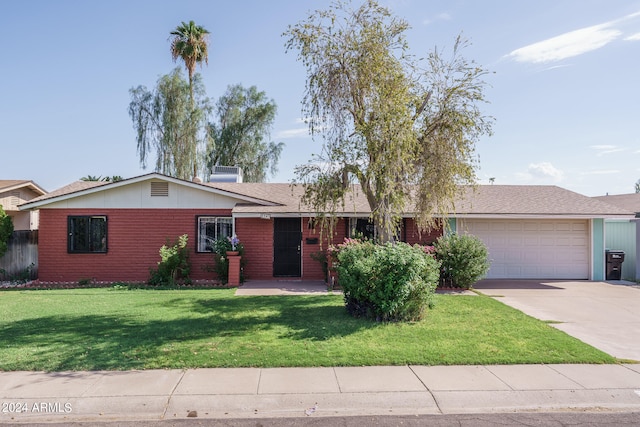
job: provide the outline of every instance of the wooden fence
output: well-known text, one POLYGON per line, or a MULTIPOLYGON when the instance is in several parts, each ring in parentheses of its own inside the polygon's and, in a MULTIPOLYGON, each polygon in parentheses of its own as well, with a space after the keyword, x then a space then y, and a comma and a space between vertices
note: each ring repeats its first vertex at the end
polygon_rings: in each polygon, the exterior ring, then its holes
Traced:
POLYGON ((0 258, 0 280, 7 280, 17 277, 33 279, 37 279, 38 269, 38 229, 31 231, 14 231, 14 232, 8 243, 8 249, 4 256, 0 258))

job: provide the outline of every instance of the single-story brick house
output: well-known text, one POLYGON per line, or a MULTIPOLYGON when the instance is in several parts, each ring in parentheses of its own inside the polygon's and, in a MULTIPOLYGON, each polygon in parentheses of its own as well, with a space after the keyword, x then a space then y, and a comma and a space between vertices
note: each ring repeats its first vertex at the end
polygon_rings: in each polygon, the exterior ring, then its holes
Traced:
MULTIPOLYGON (((245 277, 249 280, 283 278, 314 280, 325 278, 321 265, 311 255, 326 247, 326 241, 321 244, 319 227, 315 226, 315 213, 300 203, 301 187, 287 184, 255 183, 203 183, 186 181, 154 173, 115 182, 77 182, 21 205, 22 210, 40 209, 39 276, 40 281, 74 281, 84 279, 107 281, 142 281, 148 278, 149 269, 158 263, 160 246, 182 234, 189 234, 193 279, 212 279, 214 274, 205 268, 214 264, 209 245, 210 239, 236 234, 245 247, 245 277)), ((604 218, 632 218, 631 212, 555 186, 489 186, 469 189, 447 221, 453 231, 476 234, 488 245, 492 264, 489 278, 604 279, 604 218)), ((370 212, 364 196, 356 187, 340 215, 331 241, 338 244, 355 229, 365 233, 371 232, 367 219, 370 212)), ((430 243, 443 233, 442 229, 419 234, 411 215, 407 213, 399 238, 409 243, 430 243)))

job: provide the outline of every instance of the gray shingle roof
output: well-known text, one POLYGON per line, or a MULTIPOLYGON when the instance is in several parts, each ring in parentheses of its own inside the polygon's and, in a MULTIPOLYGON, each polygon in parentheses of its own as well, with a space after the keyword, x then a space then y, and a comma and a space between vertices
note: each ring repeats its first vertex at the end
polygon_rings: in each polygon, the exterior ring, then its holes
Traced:
POLYGON ((477 187, 476 191, 467 188, 466 194, 456 205, 456 214, 512 214, 535 215, 596 215, 601 216, 618 215, 627 216, 631 213, 625 209, 607 204, 600 201, 560 187, 554 186, 524 185, 485 185, 477 187))
MULTIPOLYGON (((465 187, 460 198, 456 201, 454 214, 460 216, 511 216, 546 217, 561 216, 588 217, 621 217, 630 218, 634 216, 635 211, 608 203, 555 186, 517 185, 483 185, 475 187, 465 187)), ((283 183, 202 183, 198 185, 216 189, 231 195, 235 194, 246 199, 251 198, 255 203, 239 202, 233 210, 238 215, 273 214, 313 214, 314 210, 301 204, 302 186, 283 183)), ((368 215, 370 211, 366 198, 359 186, 353 186, 343 207, 338 208, 337 213, 347 215, 368 215)), ((107 186, 111 183, 78 181, 47 194, 35 200, 44 200, 77 193, 77 197, 81 197, 83 191, 102 185, 107 186)), ((163 175, 151 174, 161 179, 163 175)), ((121 180, 118 185, 127 184, 121 180)), ((409 209, 407 215, 414 213, 409 209)), ((190 185, 194 184, 186 181, 190 185)))
POLYGON ((628 210, 636 213, 640 213, 640 193, 632 193, 630 194, 614 195, 610 195, 594 197, 594 199, 628 210))
POLYGON ((64 196, 75 193, 78 193, 85 190, 99 186, 104 185, 110 184, 110 182, 98 181, 77 181, 72 183, 36 198, 29 201, 29 203, 38 202, 44 200, 52 199, 60 196, 64 196))
MULTIPOLYGON (((627 209, 611 205, 557 186, 501 185, 486 185, 474 187, 465 187, 462 196, 455 202, 455 215, 510 215, 551 216, 559 215, 570 216, 632 216, 632 212, 627 209)), ((287 184, 264 184, 212 183, 209 185, 232 192, 270 200, 280 205, 267 208, 255 205, 243 205, 235 207, 234 212, 241 213, 296 213, 300 212, 313 213, 311 209, 300 205, 300 200, 303 190, 302 186, 291 186, 287 184)), ((370 210, 365 196, 358 186, 354 186, 344 206, 339 212, 346 214, 369 213, 370 210)))

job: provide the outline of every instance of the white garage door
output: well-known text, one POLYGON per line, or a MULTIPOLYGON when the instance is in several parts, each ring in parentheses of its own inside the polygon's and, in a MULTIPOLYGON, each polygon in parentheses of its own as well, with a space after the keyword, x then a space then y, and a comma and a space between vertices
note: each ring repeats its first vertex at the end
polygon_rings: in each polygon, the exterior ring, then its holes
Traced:
POLYGON ((589 224, 587 220, 499 220, 467 219, 460 224, 459 232, 465 232, 477 236, 487 245, 491 266, 487 278, 558 279, 589 279, 589 224))

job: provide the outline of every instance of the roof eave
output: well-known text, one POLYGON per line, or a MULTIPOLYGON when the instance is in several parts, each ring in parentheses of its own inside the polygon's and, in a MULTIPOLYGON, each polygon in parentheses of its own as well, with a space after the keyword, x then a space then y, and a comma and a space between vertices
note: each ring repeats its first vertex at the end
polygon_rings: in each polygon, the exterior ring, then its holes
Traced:
POLYGON ((201 183, 197 183, 176 178, 156 173, 151 173, 136 177, 110 183, 80 190, 54 197, 34 202, 28 202, 19 206, 19 210, 30 210, 78 197, 84 196, 103 191, 107 188, 112 189, 154 179, 162 180, 208 192, 238 199, 248 202, 268 206, 277 206, 277 204, 272 202, 223 190, 201 183))
POLYGON ((34 182, 26 180, 19 183, 10 186, 4 187, 0 189, 2 192, 6 192, 11 191, 22 188, 28 187, 32 189, 41 195, 47 194, 47 191, 34 182))

